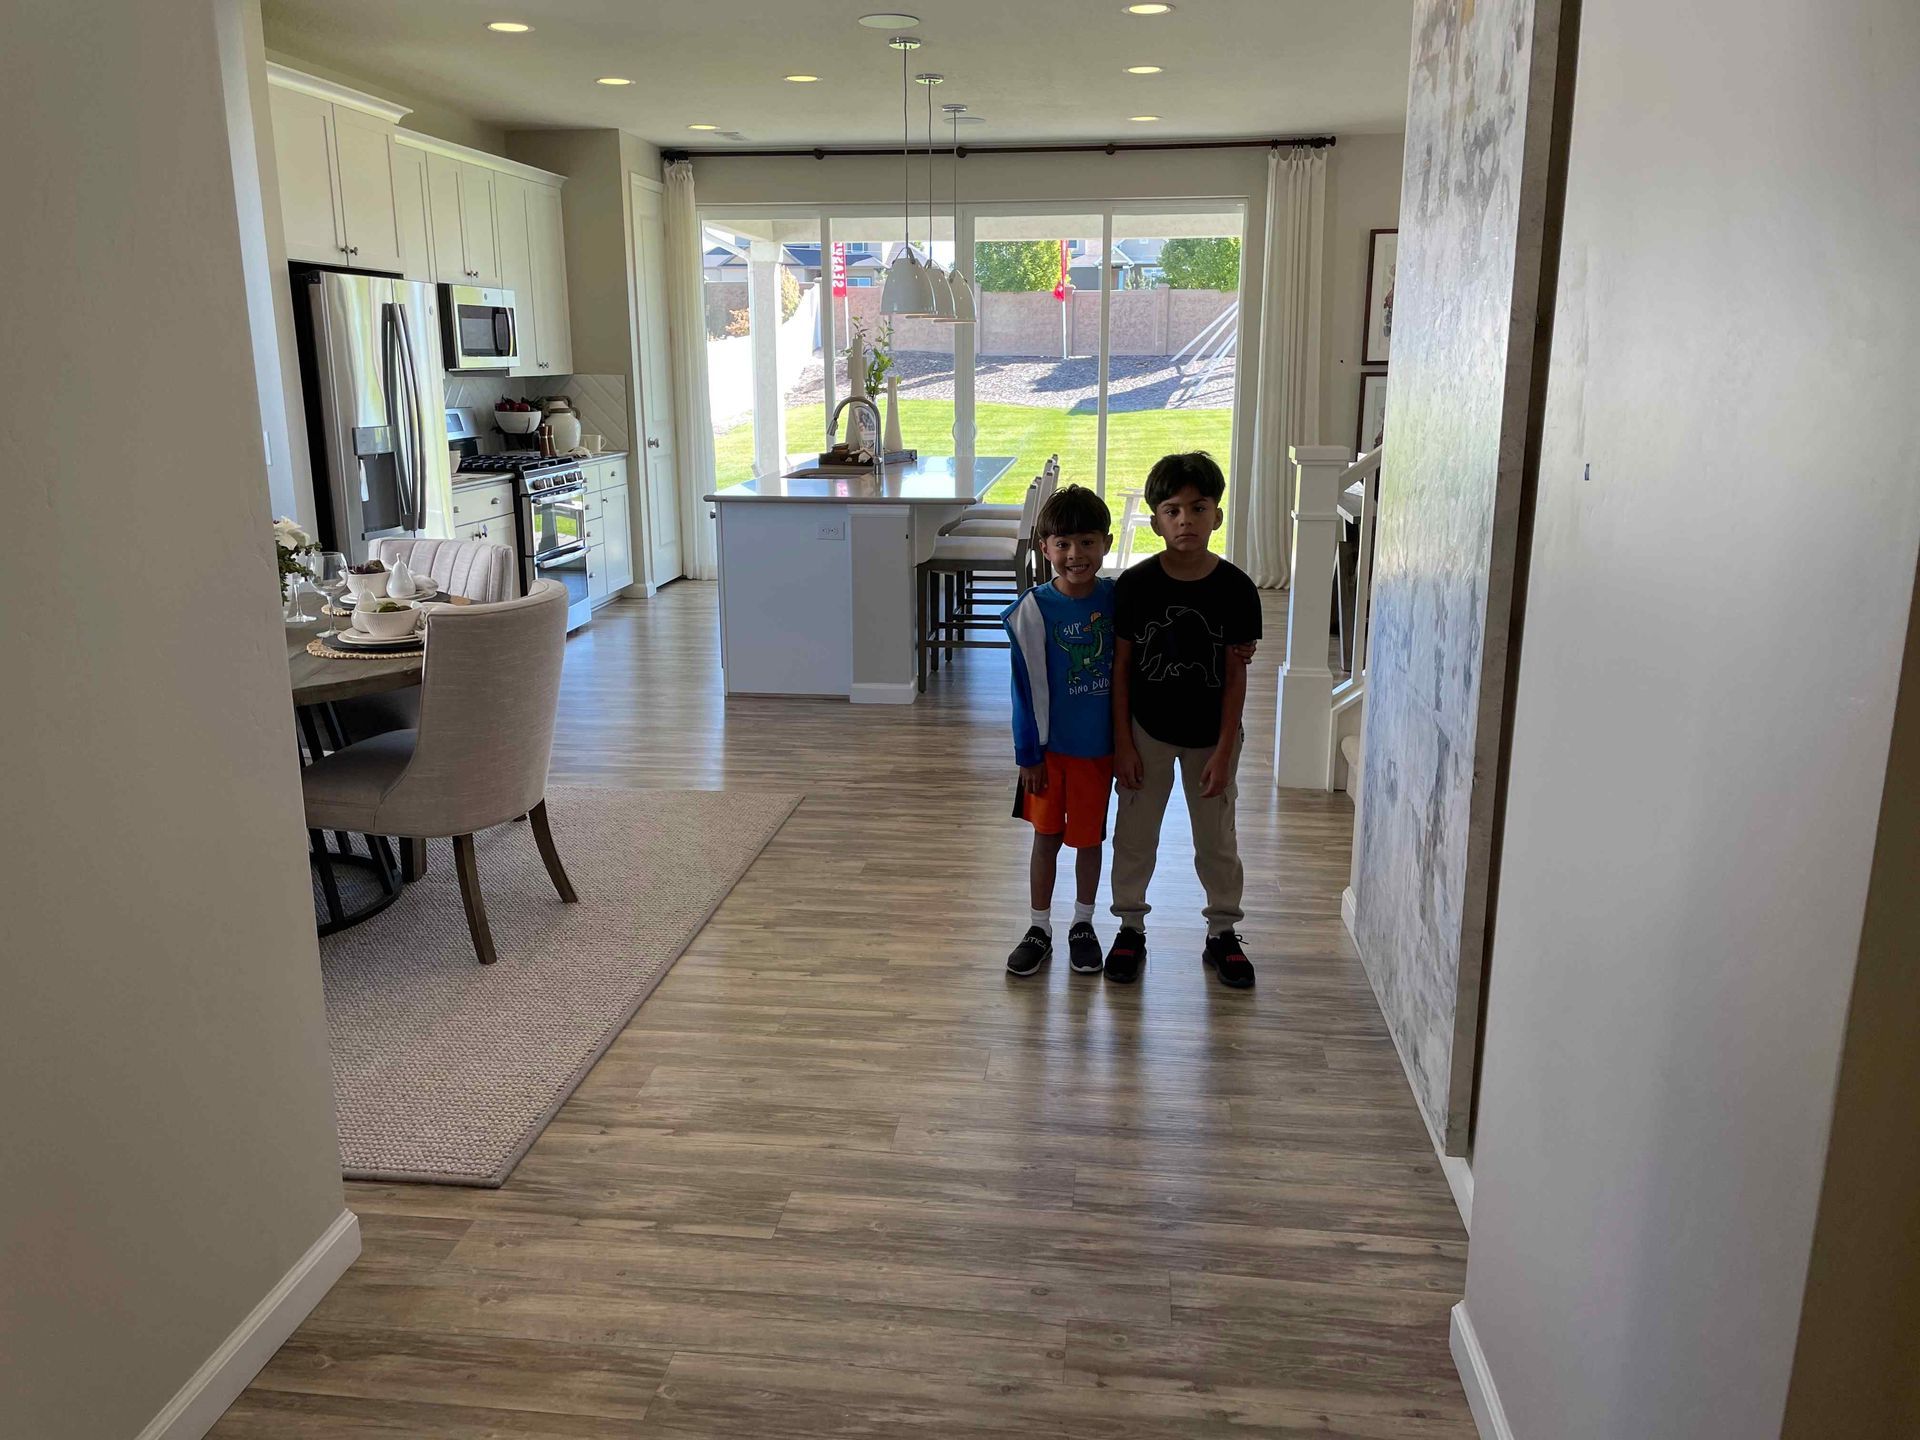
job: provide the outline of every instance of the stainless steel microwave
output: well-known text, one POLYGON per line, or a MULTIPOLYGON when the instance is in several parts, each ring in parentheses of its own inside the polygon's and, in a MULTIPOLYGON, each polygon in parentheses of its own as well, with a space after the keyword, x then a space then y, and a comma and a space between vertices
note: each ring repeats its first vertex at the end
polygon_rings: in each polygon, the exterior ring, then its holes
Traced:
POLYGON ((520 364, 515 296, 512 290, 445 284, 440 287, 446 368, 448 372, 495 372, 513 369, 520 364))

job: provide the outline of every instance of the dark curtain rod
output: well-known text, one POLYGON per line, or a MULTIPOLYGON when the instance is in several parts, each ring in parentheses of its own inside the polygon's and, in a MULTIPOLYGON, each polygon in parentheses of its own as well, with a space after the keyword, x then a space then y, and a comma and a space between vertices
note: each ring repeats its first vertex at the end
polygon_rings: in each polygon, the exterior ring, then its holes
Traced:
MULTIPOLYGON (((936 152, 942 154, 956 153, 962 159, 972 155, 1076 153, 1103 153, 1108 155, 1130 151, 1198 150, 1244 148, 1331 148, 1337 143, 1334 136, 1316 136, 1291 139, 1253 139, 1158 142, 1117 142, 1069 144, 1000 145, 981 147, 959 146, 957 152, 949 146, 936 152)), ((793 149, 717 149, 696 151, 683 148, 662 148, 664 161, 734 157, 767 158, 816 158, 895 156, 902 154, 900 147, 873 147, 839 148, 814 147, 793 149)))

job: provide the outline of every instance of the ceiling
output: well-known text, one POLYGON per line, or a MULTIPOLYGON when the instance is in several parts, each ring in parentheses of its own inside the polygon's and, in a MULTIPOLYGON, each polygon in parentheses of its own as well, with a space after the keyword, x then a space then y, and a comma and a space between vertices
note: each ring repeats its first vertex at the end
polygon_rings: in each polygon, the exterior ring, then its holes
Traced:
MULTIPOLYGON (((861 0, 298 0, 262 0, 267 47, 505 128, 609 127, 667 146, 809 146, 898 142, 900 131, 900 56, 886 46, 887 31, 859 27, 857 17, 881 7, 861 0), (495 19, 525 22, 530 33, 504 36, 484 28, 495 19), (738 141, 690 131, 690 124, 712 124, 738 141), (595 85, 606 74, 632 79, 626 88, 595 85), (818 84, 786 83, 788 73, 815 73, 818 84)), ((933 99, 965 103, 988 122, 961 130, 965 143, 1187 139, 1397 131, 1404 123, 1412 0, 1178 0, 1172 14, 1142 18, 1125 13, 1122 0, 908 0, 925 46, 909 56, 912 69, 946 74, 933 99), (1134 77, 1126 66, 1162 65, 1162 74, 1134 77), (1160 116, 1157 123, 1131 123, 1140 113, 1160 116)), ((913 99, 924 134, 924 92, 914 86, 913 99)))

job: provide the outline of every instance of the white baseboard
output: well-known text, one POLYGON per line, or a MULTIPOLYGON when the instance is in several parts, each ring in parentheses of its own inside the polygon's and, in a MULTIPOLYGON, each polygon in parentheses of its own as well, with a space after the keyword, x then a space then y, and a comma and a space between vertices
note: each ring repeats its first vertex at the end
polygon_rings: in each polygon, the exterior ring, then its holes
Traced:
POLYGON ((1353 890, 1350 886, 1343 889, 1340 905, 1341 918, 1349 935, 1358 947, 1358 942, 1356 930, 1357 918, 1357 901, 1353 890))
POLYGON ((140 1433, 136 1440, 200 1440, 355 1260, 362 1249, 357 1216, 345 1209, 140 1433))
POLYGON ((856 682, 851 685, 848 694, 848 699, 854 704, 875 704, 908 705, 915 703, 918 696, 917 682, 912 681, 902 682, 856 682))
POLYGON ((1450 1325, 1450 1349, 1474 1419, 1482 1440, 1514 1440, 1514 1433, 1506 1418, 1495 1384, 1463 1300, 1452 1307, 1450 1325))

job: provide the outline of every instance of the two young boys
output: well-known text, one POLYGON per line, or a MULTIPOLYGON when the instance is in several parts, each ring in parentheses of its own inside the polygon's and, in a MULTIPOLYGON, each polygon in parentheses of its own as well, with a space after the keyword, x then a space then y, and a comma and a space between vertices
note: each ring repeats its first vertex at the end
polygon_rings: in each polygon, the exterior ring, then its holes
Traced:
POLYGON ((1167 550, 1128 569, 1117 581, 1100 574, 1112 542, 1110 513, 1100 497, 1076 485, 1058 490, 1040 512, 1036 535, 1055 578, 1023 595, 1003 616, 1013 647, 1014 739, 1021 780, 1016 812, 1033 825, 1030 928, 1008 958, 1007 970, 1022 977, 1036 973, 1052 954, 1051 906, 1060 849, 1075 849, 1076 904, 1067 942, 1071 969, 1124 984, 1137 980, 1146 962, 1146 892, 1157 858, 1160 826, 1178 767, 1190 816, 1209 932, 1203 956, 1226 986, 1248 988, 1255 976, 1237 933, 1243 882, 1233 818, 1247 667, 1263 625, 1258 591, 1244 573, 1208 550, 1209 537, 1223 522, 1224 475, 1205 452, 1165 456, 1150 472, 1144 489, 1153 527, 1167 550), (1105 957, 1091 923, 1113 781, 1121 786, 1114 833, 1113 911, 1121 926, 1105 957))

